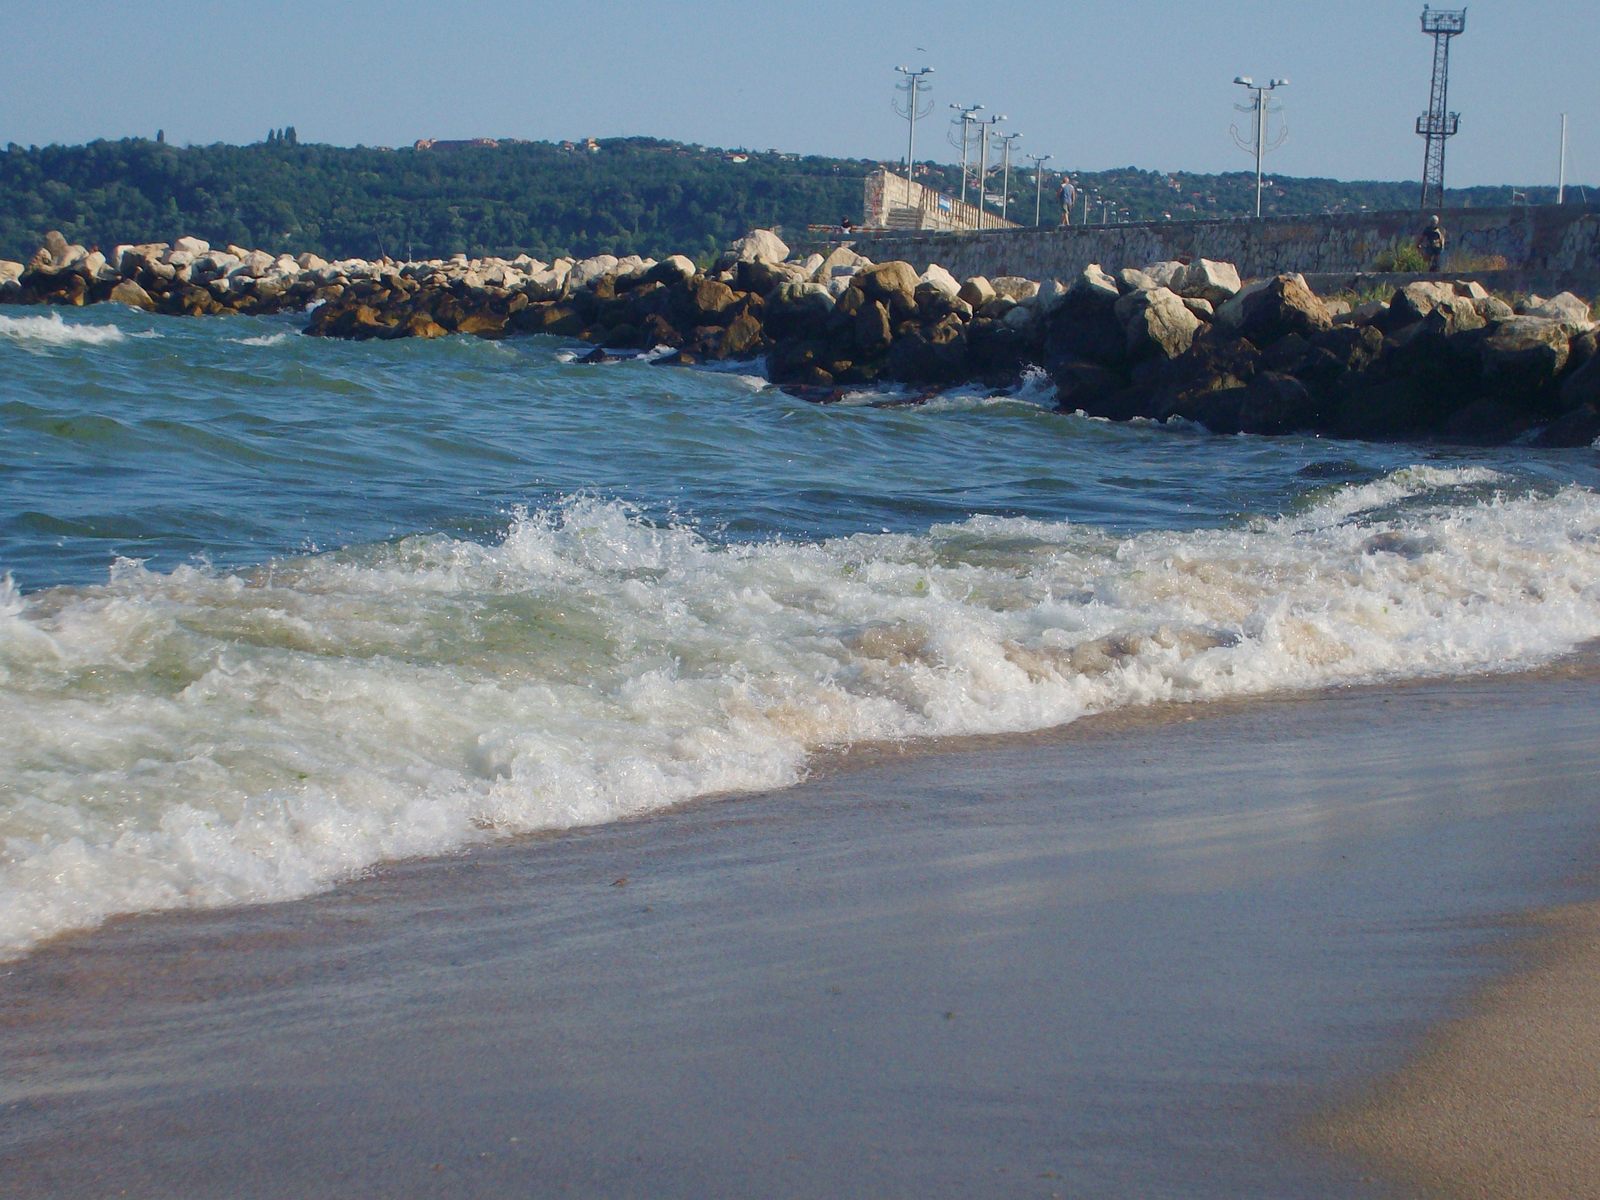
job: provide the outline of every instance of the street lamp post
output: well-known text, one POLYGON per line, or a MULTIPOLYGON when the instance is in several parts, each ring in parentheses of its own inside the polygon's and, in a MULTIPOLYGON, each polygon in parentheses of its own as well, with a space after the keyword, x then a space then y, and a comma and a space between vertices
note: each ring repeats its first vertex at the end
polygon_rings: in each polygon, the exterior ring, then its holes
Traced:
POLYGON ((1003 148, 1002 191, 1001 218, 1003 222, 1008 220, 1009 182, 1010 161, 1011 149, 1013 142, 1022 136, 1018 131, 1002 135, 1003 148))
POLYGON ((896 89, 907 92, 906 110, 901 114, 906 117, 909 123, 907 161, 908 203, 910 194, 909 186, 913 181, 914 159, 914 138, 916 121, 919 116, 928 114, 932 107, 919 111, 919 99, 932 85, 924 78, 934 72, 932 67, 924 67, 913 70, 903 66, 898 66, 894 69, 906 78, 896 89))
POLYGON ((984 228, 984 222, 987 182, 987 154, 989 131, 996 124, 1006 119, 1005 114, 998 114, 975 121, 980 127, 978 168, 975 176, 978 192, 977 196, 978 218, 979 227, 984 228))
POLYGON ((966 106, 951 103, 948 107, 957 110, 961 124, 961 140, 962 166, 960 199, 964 204, 966 200, 968 174, 968 148, 970 137, 970 128, 975 118, 975 114, 984 109, 981 104, 966 106))
POLYGON ((1267 95, 1278 87, 1288 85, 1287 78, 1273 79, 1262 85, 1256 85, 1250 76, 1237 76, 1233 82, 1252 92, 1252 103, 1248 106, 1238 106, 1241 111, 1253 111, 1255 118, 1255 132, 1252 141, 1248 144, 1241 142, 1248 149, 1253 149, 1255 158, 1256 187, 1255 192, 1255 217, 1261 217, 1263 177, 1262 159, 1267 149, 1266 140, 1267 115, 1270 103, 1267 95))
POLYGON ((1036 202, 1035 223, 1036 227, 1041 226, 1042 185, 1043 173, 1043 164, 1053 156, 1047 154, 1042 156, 1030 154, 1026 156, 1033 162, 1036 179, 1036 202))

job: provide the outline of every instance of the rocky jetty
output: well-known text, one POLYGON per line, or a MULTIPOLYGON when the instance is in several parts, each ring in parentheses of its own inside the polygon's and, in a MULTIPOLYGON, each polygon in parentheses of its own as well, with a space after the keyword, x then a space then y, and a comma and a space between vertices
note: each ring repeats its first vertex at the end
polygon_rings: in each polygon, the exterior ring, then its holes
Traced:
POLYGON ((0 302, 70 304, 116 302, 164 313, 271 312, 312 307, 307 334, 359 339, 543 333, 589 341, 607 352, 661 349, 659 365, 763 357, 773 382, 823 401, 848 388, 887 380, 929 390, 976 381, 1005 387, 1032 366, 1050 372, 1063 410, 1114 419, 1191 420, 1219 433, 1313 433, 1342 437, 1496 443, 1526 437, 1543 445, 1586 445, 1600 435, 1600 357, 1588 303, 1569 294, 1508 304, 1472 282, 1411 282, 1385 299, 1356 304, 1317 297, 1298 274, 1244 282, 1230 264, 1202 259, 1107 271, 1092 265, 1073 280, 957 279, 936 265, 921 273, 905 262, 873 263, 844 246, 797 260, 777 235, 758 229, 703 270, 688 258, 507 259, 325 262, 313 255, 277 256, 230 246, 220 252, 197 240, 117 247, 112 259, 53 235, 28 264, 0 263, 0 302))

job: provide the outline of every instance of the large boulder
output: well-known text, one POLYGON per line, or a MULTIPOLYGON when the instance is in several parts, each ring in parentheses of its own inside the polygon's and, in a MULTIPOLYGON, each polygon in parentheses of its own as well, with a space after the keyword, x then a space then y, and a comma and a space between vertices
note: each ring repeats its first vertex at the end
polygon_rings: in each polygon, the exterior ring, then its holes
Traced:
POLYGON ((1188 350, 1201 323, 1176 294, 1163 286, 1151 290, 1132 292, 1118 301, 1115 310, 1124 327, 1128 355, 1135 360, 1153 357, 1174 358, 1188 350))
POLYGON ((732 317, 730 311, 737 302, 737 295, 727 284, 715 279, 699 277, 690 288, 689 301, 693 316, 692 325, 723 324, 732 317))
POLYGON ((1527 315, 1560 321, 1567 325, 1572 333, 1581 333, 1593 327, 1594 323, 1590 316, 1590 304, 1568 291, 1559 294, 1528 310, 1527 315))
POLYGON ((670 286, 676 284, 687 284, 698 272, 692 260, 682 255, 672 255, 658 262, 645 273, 645 282, 659 282, 670 286))
POLYGON ((201 239, 188 236, 184 236, 176 239, 171 248, 172 252, 188 254, 193 258, 208 253, 211 248, 210 243, 201 239))
POLYGON ((1242 336, 1263 348, 1292 332, 1308 339, 1332 327, 1332 321, 1321 301, 1298 274, 1285 274, 1268 281, 1265 287, 1246 298, 1237 331, 1242 336))
POLYGON ((734 261, 752 261, 782 262, 788 258, 790 248, 772 230, 756 229, 731 244, 728 249, 734 261))
POLYGON ((836 277, 853 275, 859 269, 870 264, 870 260, 846 246, 837 246, 813 269, 813 277, 817 282, 825 284, 836 277))
POLYGON ((963 281, 957 295, 974 309, 980 309, 996 298, 996 291, 985 276, 973 276, 963 281))
POLYGON ((1566 364, 1569 351, 1568 327, 1560 320, 1534 316, 1518 316, 1501 322, 1484 337, 1479 348, 1484 382, 1492 388, 1515 394, 1540 393, 1553 386, 1566 364))
POLYGON ((1185 264, 1174 259, 1145 265, 1141 271, 1152 280, 1155 285, 1168 288, 1176 292, 1180 289, 1178 285, 1187 270, 1185 264))
POLYGON ((1394 293, 1382 323, 1383 327, 1390 330, 1398 329, 1423 320, 1429 316, 1439 304, 1457 299, 1457 293, 1453 283, 1418 280, 1406 284, 1394 293))
POLYGON ((939 264, 933 263, 921 275, 920 282, 931 286, 949 297, 954 298, 958 297, 960 292, 960 284, 951 273, 939 264))
POLYGON ((909 263, 902 261, 891 261, 873 265, 857 272, 853 278, 854 285, 862 290, 868 299, 895 303, 909 310, 914 304, 915 291, 920 279, 918 273, 909 263))
POLYGON ((154 300, 142 286, 131 279, 123 279, 114 285, 109 293, 108 300, 112 303, 122 304, 148 311, 154 311, 156 307, 154 300))
POLYGON ((1230 263, 1200 258, 1189 264, 1183 271, 1174 290, 1182 297, 1205 300, 1215 307, 1224 303, 1240 291, 1241 283, 1237 269, 1230 263))
POLYGON ((573 289, 589 287, 603 276, 615 273, 619 261, 614 255, 602 254, 581 260, 573 265, 567 277, 568 286, 573 289))
POLYGON ((1068 294, 1074 299, 1084 298, 1103 301, 1108 305, 1114 303, 1121 295, 1117 281, 1098 264, 1089 264, 1079 274, 1068 287, 1068 294))

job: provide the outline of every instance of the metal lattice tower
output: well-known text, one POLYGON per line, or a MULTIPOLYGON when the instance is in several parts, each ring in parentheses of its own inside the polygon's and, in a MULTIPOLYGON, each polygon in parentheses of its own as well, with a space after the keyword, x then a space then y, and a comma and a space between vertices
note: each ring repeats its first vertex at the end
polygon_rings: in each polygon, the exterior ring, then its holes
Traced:
POLYGON ((1428 111, 1416 120, 1416 132, 1426 139, 1425 156, 1420 206, 1424 209, 1443 206, 1445 141, 1458 132, 1459 114, 1448 110, 1447 102, 1449 49, 1450 39, 1464 31, 1467 10, 1432 10, 1426 4, 1421 17, 1422 33, 1434 36, 1433 73, 1428 111))

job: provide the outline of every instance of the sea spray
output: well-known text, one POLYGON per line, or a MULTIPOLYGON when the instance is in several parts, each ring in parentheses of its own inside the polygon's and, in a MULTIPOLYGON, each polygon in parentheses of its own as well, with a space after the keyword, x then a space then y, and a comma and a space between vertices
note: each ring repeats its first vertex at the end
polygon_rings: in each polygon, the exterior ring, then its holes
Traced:
POLYGON ((7 953, 118 911, 276 899, 304 894, 386 858, 445 850, 489 837, 602 822, 706 794, 790 785, 816 750, 865 740, 1031 730, 1154 700, 1203 700, 1333 684, 1536 665, 1600 634, 1600 499, 1584 488, 1525 489, 1480 468, 1423 468, 1323 491, 1303 510, 1234 527, 1124 534, 1071 522, 983 516, 908 532, 731 545, 592 496, 521 514, 490 544, 433 534, 227 572, 194 565, 163 573, 124 561, 102 585, 0 593, 0 945, 7 953))

